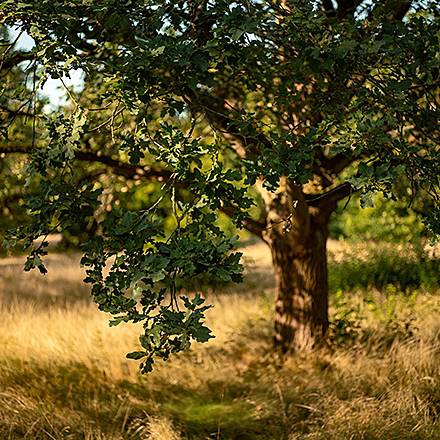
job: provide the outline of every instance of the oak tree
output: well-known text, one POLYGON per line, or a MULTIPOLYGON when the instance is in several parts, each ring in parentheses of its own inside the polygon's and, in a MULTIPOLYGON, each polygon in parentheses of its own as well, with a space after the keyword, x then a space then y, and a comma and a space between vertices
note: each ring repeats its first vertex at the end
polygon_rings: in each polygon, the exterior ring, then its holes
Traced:
POLYGON ((425 220, 434 237, 439 234, 439 98, 440 16, 437 1, 285 0, 172 0, 151 2, 143 0, 19 0, 6 0, 0 6, 3 24, 26 31, 36 42, 31 51, 14 50, 14 40, 3 43, 1 58, 1 127, 4 138, 0 144, 3 160, 13 153, 29 156, 23 171, 27 193, 25 205, 33 220, 9 232, 5 242, 9 247, 21 240, 30 253, 25 267, 46 270, 43 262, 48 234, 84 223, 94 232, 82 248, 92 295, 101 310, 114 314, 112 324, 144 321, 144 333, 140 338, 142 349, 127 356, 142 360, 141 369, 150 371, 155 356, 166 357, 189 346, 191 339, 204 342, 212 336, 203 322, 204 303, 199 294, 178 304, 176 284, 203 273, 238 282, 242 277, 239 253, 233 253, 234 240, 215 223, 219 211, 228 215, 237 227, 246 229, 269 245, 275 270, 276 288, 275 347, 283 352, 325 345, 328 335, 328 295, 326 249, 329 221, 339 202, 360 190, 362 206, 373 206, 376 193, 395 200, 394 184, 405 175, 411 195, 424 190, 433 200, 435 207, 425 220), (39 103, 37 89, 48 78, 64 78, 73 69, 82 69, 86 78, 82 93, 69 92, 70 103, 51 115, 39 103), (111 179, 129 189, 141 183, 147 204, 114 206, 109 215, 103 215, 111 179), (11 79, 14 69, 22 69, 27 78, 21 89, 11 79), (33 134, 27 137, 11 135, 11 128, 21 125, 33 134), (165 203, 173 224, 158 213, 165 203))

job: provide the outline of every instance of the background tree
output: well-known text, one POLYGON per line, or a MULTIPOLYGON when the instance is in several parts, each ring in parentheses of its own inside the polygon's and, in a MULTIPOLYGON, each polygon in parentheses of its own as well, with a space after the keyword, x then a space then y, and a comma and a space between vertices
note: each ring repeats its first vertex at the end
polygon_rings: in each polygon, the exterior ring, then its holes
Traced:
MULTIPOLYGON (((175 282, 208 272, 226 280, 241 280, 239 254, 230 253, 234 244, 216 224, 216 212, 224 211, 233 221, 263 239, 271 248, 276 280, 275 346, 283 352, 325 345, 328 332, 326 244, 329 220, 339 201, 360 190, 362 206, 372 206, 378 191, 389 199, 396 199, 395 182, 406 175, 413 195, 424 190, 435 204, 426 221, 434 234, 439 234, 438 179, 439 99, 439 13, 436 2, 385 1, 361 2, 357 0, 261 2, 195 1, 148 2, 104 0, 96 2, 27 1, 2 3, 3 23, 25 29, 37 43, 30 53, 13 52, 13 42, 6 46, 2 59, 5 66, 15 66, 22 55, 31 61, 25 70, 32 76, 32 91, 49 76, 60 79, 74 67, 85 71, 85 89, 78 97, 70 91, 71 105, 53 116, 41 115, 33 105, 33 143, 3 141, 2 152, 24 152, 31 157, 25 169, 28 187, 39 181, 40 192, 28 195, 26 205, 34 220, 9 234, 8 247, 22 239, 31 252, 25 268, 37 267, 43 272, 44 242, 35 248, 34 239, 85 221, 94 235, 82 248, 94 299, 101 309, 115 314, 113 323, 145 321, 145 334, 139 338, 144 349, 129 356, 144 359, 142 369, 150 370, 154 354, 166 358, 172 352, 187 348, 191 338, 205 342, 211 335, 203 323, 204 306, 199 295, 178 307, 175 282), (102 215, 107 187, 116 189, 121 177, 127 190, 140 182, 156 182, 154 189, 145 185, 145 204, 112 209, 112 216, 102 215), (174 231, 165 227, 159 208, 166 203, 172 212, 174 231), (114 261, 108 275, 102 272, 108 261, 114 261), (171 293, 170 305, 164 306, 165 292, 171 293), (253 187, 259 195, 251 198, 253 187)), ((21 97, 16 97, 5 73, 3 93, 19 105, 21 97)))

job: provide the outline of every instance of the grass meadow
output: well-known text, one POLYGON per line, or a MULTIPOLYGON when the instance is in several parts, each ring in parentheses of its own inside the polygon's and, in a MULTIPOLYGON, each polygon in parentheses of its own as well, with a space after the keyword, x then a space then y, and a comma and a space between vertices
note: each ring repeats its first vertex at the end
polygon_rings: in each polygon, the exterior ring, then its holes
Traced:
POLYGON ((328 351, 311 354, 296 354, 282 360, 271 351, 273 313, 273 280, 269 252, 262 244, 244 248, 246 268, 245 282, 239 286, 202 286, 208 302, 215 306, 207 312, 207 322, 217 337, 206 344, 194 344, 190 350, 165 362, 157 361, 153 372, 146 376, 139 375, 137 361, 127 360, 125 354, 137 348, 139 329, 131 324, 108 328, 108 318, 91 303, 77 256, 51 254, 48 259, 49 274, 44 277, 35 272, 22 273, 22 258, 2 259, 0 266, 0 439, 71 439, 104 440, 135 439, 170 440, 195 439, 308 439, 313 440, 378 439, 440 439, 440 292, 436 265, 409 255, 403 259, 410 264, 409 269, 393 255, 374 250, 357 260, 348 251, 330 248, 331 321, 334 345, 328 351), (403 276, 390 283, 383 274, 385 260, 392 269, 398 264, 419 275, 419 281, 402 282, 403 276), (374 286, 364 276, 367 270, 372 280, 375 272, 382 274, 374 286))

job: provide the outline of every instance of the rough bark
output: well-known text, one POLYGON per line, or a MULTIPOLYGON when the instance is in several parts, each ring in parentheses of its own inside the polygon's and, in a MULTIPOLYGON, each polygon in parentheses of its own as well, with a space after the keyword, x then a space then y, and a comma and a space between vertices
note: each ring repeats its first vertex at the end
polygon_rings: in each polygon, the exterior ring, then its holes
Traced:
POLYGON ((307 235, 307 244, 297 243, 295 239, 291 239, 278 233, 272 233, 269 240, 275 272, 276 294, 275 334, 274 339, 275 347, 284 352, 315 348, 325 344, 328 328, 328 302, 327 298, 328 292, 326 249, 327 229, 326 225, 318 225, 307 235))
POLYGON ((268 211, 269 227, 263 234, 263 238, 270 247, 275 271, 276 294, 275 334, 274 339, 275 347, 282 352, 305 350, 319 347, 327 344, 328 328, 328 286, 326 252, 326 245, 328 234, 328 224, 331 213, 336 206, 336 202, 324 210, 308 204, 299 188, 293 188, 286 185, 278 194, 266 193, 264 197, 268 211))

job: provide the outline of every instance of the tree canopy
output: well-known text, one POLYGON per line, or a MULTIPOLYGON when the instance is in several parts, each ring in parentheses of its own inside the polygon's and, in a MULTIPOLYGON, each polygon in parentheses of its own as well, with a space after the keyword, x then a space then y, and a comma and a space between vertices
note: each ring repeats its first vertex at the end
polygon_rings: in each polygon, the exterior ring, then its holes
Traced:
POLYGON ((1 2, 4 41, 1 51, 1 148, 3 165, 13 155, 24 154, 29 158, 22 172, 27 193, 25 206, 32 219, 6 235, 6 247, 22 241, 30 253, 25 268, 46 271, 43 261, 48 235, 82 224, 93 233, 81 249, 93 297, 101 310, 114 314, 113 324, 144 321, 144 334, 139 338, 143 349, 127 355, 142 360, 142 371, 151 370, 155 355, 166 359, 172 353, 188 348, 192 339, 204 342, 212 336, 203 323, 204 303, 199 294, 178 304, 176 283, 206 273, 238 283, 243 277, 239 253, 234 252, 234 239, 217 225, 218 211, 227 214, 238 228, 245 228, 267 242, 272 251, 278 288, 275 342, 284 350, 312 345, 327 334, 327 317, 325 245, 328 221, 338 202, 361 190, 361 206, 373 206, 376 193, 396 200, 395 183, 404 176, 412 196, 423 190, 433 201, 433 208, 425 220, 434 237, 440 234, 439 180, 439 98, 440 14, 436 1, 287 0, 277 1, 172 0, 155 2, 134 0, 8 1, 1 2), (86 78, 83 92, 69 91, 69 104, 50 114, 36 91, 49 78, 65 78, 72 69, 82 69, 86 78), (16 50, 5 34, 7 25, 27 32, 36 42, 30 51, 16 50), (143 192, 142 203, 116 203, 118 190, 133 195, 139 183, 143 192), (168 221, 159 211, 167 205, 168 221))

